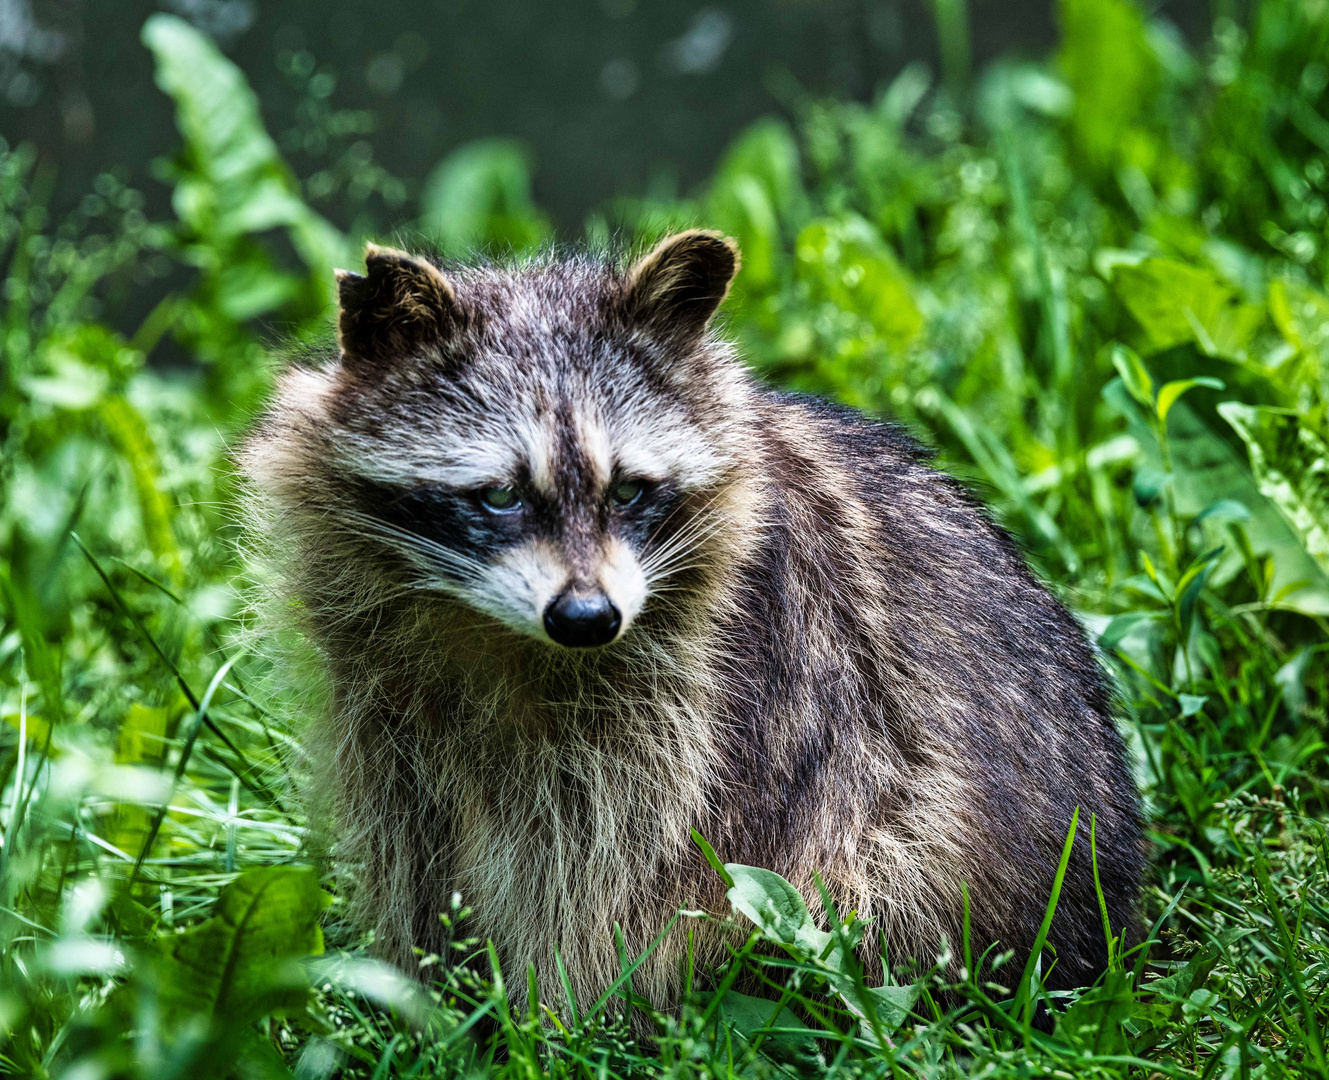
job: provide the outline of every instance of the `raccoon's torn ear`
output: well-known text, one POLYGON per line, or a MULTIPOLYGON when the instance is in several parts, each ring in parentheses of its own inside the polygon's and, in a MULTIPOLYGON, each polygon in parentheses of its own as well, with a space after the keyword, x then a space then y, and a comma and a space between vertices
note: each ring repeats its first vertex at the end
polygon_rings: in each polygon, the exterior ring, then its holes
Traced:
POLYGON ((459 316, 455 289, 446 276, 428 261, 391 248, 368 244, 365 251, 366 275, 336 270, 339 300, 338 341, 347 359, 376 365, 418 352, 451 336, 459 316))
POLYGON ((626 280, 625 303, 630 318, 667 330, 671 329, 688 336, 694 336, 702 332, 728 293, 730 285, 742 262, 736 241, 717 232, 695 229, 668 236, 629 269, 626 280))

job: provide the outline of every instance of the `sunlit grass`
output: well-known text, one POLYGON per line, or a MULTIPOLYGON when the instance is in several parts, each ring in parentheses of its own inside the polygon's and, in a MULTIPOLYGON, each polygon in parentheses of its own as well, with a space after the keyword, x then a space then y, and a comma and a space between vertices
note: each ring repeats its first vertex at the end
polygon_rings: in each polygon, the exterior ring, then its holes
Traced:
MULTIPOLYGON (((186 140, 173 169, 178 220, 146 222, 141 197, 106 176, 68 221, 47 220, 50 178, 24 146, 0 152, 0 234, 6 277, 0 320, 0 552, 0 1069, 19 1076, 244 1076, 651 1075, 1327 1076, 1326 717, 1329 642, 1329 237, 1329 10, 1292 0, 1265 0, 1193 51, 1121 0, 1064 0, 1062 50, 1046 64, 1004 63, 971 78, 959 4, 944 4, 946 82, 911 66, 869 104, 798 100, 793 121, 765 120, 738 138, 703 189, 672 203, 625 197, 587 222, 591 243, 644 241, 675 225, 701 223, 737 236, 745 255, 725 327, 767 378, 901 418, 980 491, 1083 620, 1120 681, 1123 725, 1148 804, 1154 869, 1144 902, 1144 941, 1107 924, 1114 962, 1096 986, 1054 997, 1041 988, 1055 951, 1021 972, 989 942, 950 941, 948 957, 894 958, 885 986, 866 985, 852 947, 874 933, 847 913, 790 907, 801 937, 766 924, 749 892, 785 888, 759 869, 715 866, 733 885, 735 952, 719 971, 690 971, 682 1010, 662 1016, 632 992, 633 956, 603 999, 554 1014, 526 971, 497 971, 485 942, 468 939, 464 897, 441 916, 456 925, 453 955, 427 958, 435 982, 418 987, 374 963, 295 792, 301 723, 320 690, 274 680, 249 618, 226 451, 266 389, 271 345, 326 338, 332 264, 352 265, 358 244, 317 216, 266 134, 242 75, 184 23, 159 15, 144 32, 186 140), (120 325, 126 295, 154 301, 141 326, 120 325), (192 367, 152 367, 165 343, 192 367)), ((504 142, 463 147, 423 195, 416 221, 382 221, 381 236, 417 228, 455 250, 521 251, 547 238, 520 152, 504 142)), ((1090 844, 1093 822, 1077 821, 1075 843, 1090 844)))

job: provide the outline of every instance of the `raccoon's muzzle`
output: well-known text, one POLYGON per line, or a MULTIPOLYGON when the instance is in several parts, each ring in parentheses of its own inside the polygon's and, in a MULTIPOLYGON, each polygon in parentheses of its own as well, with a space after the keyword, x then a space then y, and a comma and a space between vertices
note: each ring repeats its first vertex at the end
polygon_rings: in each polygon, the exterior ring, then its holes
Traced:
POLYGON ((543 620, 546 631, 554 642, 567 647, 578 648, 602 646, 614 640, 622 626, 622 617, 618 608, 603 591, 584 592, 569 588, 560 593, 545 609, 543 620))

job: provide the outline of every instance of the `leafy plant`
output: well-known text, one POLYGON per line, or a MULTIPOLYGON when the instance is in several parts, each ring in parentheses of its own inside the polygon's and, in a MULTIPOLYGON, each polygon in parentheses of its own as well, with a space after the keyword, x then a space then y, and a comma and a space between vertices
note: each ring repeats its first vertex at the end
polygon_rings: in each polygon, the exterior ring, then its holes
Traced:
MULTIPOLYGON (((184 141, 166 170, 175 219, 148 222, 139 194, 104 176, 68 220, 48 221, 49 175, 28 147, 0 147, 0 244, 6 296, 0 335, 0 1072, 26 1076, 172 1076, 735 1075, 1278 1077, 1326 1075, 1326 855, 1329 652, 1329 295, 1325 295, 1329 176, 1329 9, 1322 3, 1264 0, 1218 18, 1197 48, 1125 0, 1064 0, 1060 51, 1042 63, 1002 60, 971 78, 962 5, 938 4, 947 60, 944 86, 914 64, 866 104, 791 97, 790 117, 764 119, 739 136, 698 191, 622 198, 591 216, 586 240, 647 243, 667 229, 697 223, 736 235, 746 256, 724 326, 765 378, 892 415, 933 441, 944 464, 978 487, 1081 618, 1119 679, 1126 732, 1148 803, 1154 866, 1142 945, 1123 950, 1122 927, 1105 926, 1113 962, 1096 985, 1058 996, 1044 989, 1050 946, 1017 971, 998 942, 949 941, 942 957, 887 958, 882 986, 867 985, 857 958, 874 929, 762 868, 719 865, 733 906, 734 950, 719 971, 689 971, 683 1006, 664 1015, 633 991, 634 957, 600 1000, 554 1010, 528 972, 502 972, 484 943, 467 938, 465 897, 441 914, 455 929, 453 955, 422 958, 434 981, 419 987, 364 956, 369 943, 342 918, 342 883, 324 864, 291 788, 306 688, 276 685, 244 634, 223 447, 267 388, 271 341, 326 339, 333 265, 353 265, 358 247, 307 200, 365 228, 368 190, 448 252, 530 253, 554 234, 532 197, 531 161, 522 145, 491 139, 459 148, 422 184, 419 206, 360 149, 323 161, 336 139, 368 137, 373 117, 337 110, 334 78, 303 57, 287 65, 306 91, 305 128, 280 143, 315 174, 297 176, 267 132, 242 72, 180 19, 154 14, 143 32, 184 141)), ((1093 844, 1093 822, 1078 821, 1066 844, 1093 844)))

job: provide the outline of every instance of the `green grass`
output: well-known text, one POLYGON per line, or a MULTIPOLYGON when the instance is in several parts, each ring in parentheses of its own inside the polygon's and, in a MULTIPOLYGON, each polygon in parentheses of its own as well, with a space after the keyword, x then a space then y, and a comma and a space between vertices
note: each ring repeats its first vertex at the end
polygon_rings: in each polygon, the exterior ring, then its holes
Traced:
MULTIPOLYGON (((168 169, 177 218, 147 222, 141 197, 107 175, 66 221, 48 219, 49 176, 26 146, 0 152, 0 240, 5 276, 0 379, 0 1071, 22 1076, 123 1077, 528 1075, 1329 1077, 1326 706, 1329 701, 1329 8, 1316 0, 1253 0, 1244 23, 1217 18, 1211 38, 1193 50, 1122 0, 1062 0, 1063 45, 1044 63, 1003 62, 971 75, 962 4, 938 3, 946 80, 911 66, 868 105, 790 95, 792 120, 764 120, 739 137, 703 188, 684 197, 625 197, 586 221, 585 241, 646 242, 675 225, 702 223, 736 235, 746 256, 725 324, 766 378, 899 417, 984 495, 1096 637, 1121 686, 1123 723, 1148 805, 1153 857, 1146 945, 1122 950, 1098 984, 1048 1002, 1041 983, 1055 952, 1021 973, 980 940, 947 943, 964 971, 924 957, 871 988, 854 962, 853 944, 874 932, 756 868, 720 867, 748 941, 719 972, 700 972, 680 1014, 660 1017, 631 993, 632 956, 617 987, 571 1016, 510 1009, 506 990, 528 974, 494 969, 457 903, 457 954, 432 959, 433 986, 409 985, 370 960, 291 790, 300 725, 318 690, 282 683, 250 636, 226 445, 263 399, 274 347, 327 337, 333 265, 355 266, 358 244, 309 208, 309 185, 285 166, 241 74, 181 22, 157 15, 144 30, 183 141, 168 169), (177 282, 137 327, 123 320, 177 282)), ((492 140, 459 149, 414 203, 370 162, 357 210, 365 235, 519 254, 550 239, 519 146, 492 140)), ((314 119, 326 132, 363 133, 325 102, 314 119)), ((1078 821, 1074 843, 1092 843, 1093 821, 1078 821)))

